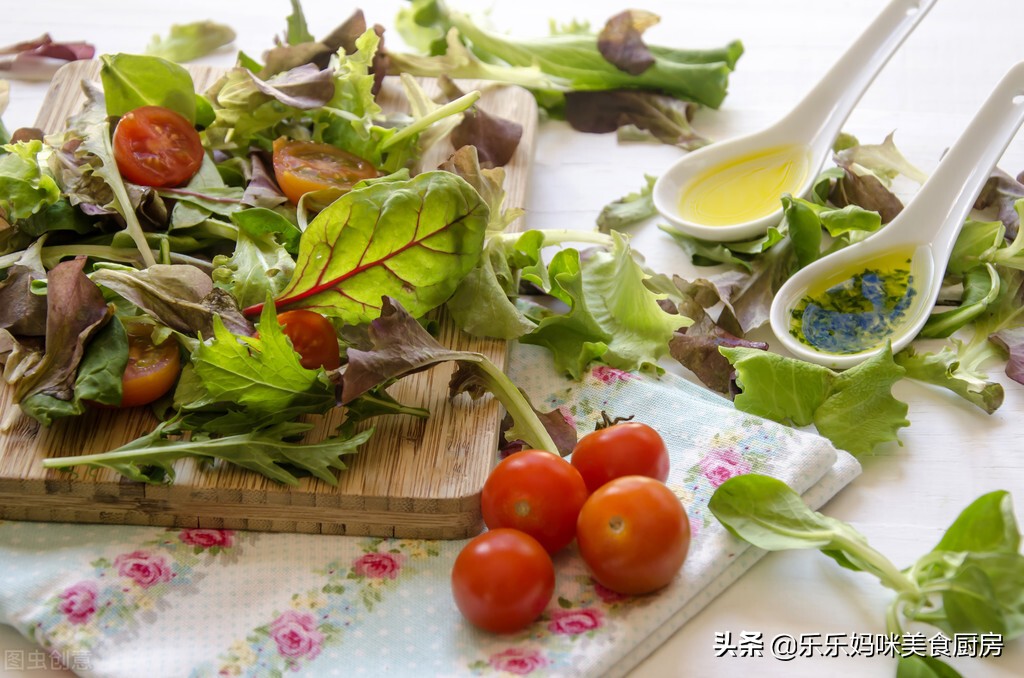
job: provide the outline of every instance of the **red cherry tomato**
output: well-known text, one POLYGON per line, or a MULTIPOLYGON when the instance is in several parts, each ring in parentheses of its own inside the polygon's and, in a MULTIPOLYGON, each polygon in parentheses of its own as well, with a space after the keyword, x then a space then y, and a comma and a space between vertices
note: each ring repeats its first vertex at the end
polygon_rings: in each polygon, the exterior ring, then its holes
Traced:
POLYGON ((570 458, 573 466, 578 469, 591 493, 606 483, 616 478, 629 475, 640 475, 654 478, 663 482, 667 479, 669 471, 669 457, 664 441, 654 429, 644 423, 626 422, 611 425, 588 434, 579 441, 570 458))
POLYGON ((119 407, 125 408, 149 404, 167 393, 177 380, 180 372, 180 354, 177 342, 170 338, 156 346, 152 340, 153 326, 145 323, 131 323, 126 326, 129 345, 129 359, 122 378, 122 399, 119 407))
POLYGON ((607 483, 592 494, 582 508, 577 525, 577 539, 580 552, 594 579, 609 589, 625 594, 638 595, 654 591, 670 583, 685 561, 690 541, 689 521, 681 503, 668 487, 659 481, 643 476, 626 476, 607 483))
POLYGON ((484 485, 481 500, 484 522, 490 528, 508 527, 520 530, 535 538, 552 555, 570 543, 575 535, 578 514, 588 494, 585 484, 578 471, 569 463, 552 453, 536 450, 526 450, 511 455, 499 463, 491 473, 484 485))
POLYGON ((305 141, 289 141, 281 137, 273 143, 273 162, 275 177, 281 189, 293 204, 297 204, 303 195, 310 192, 333 189, 331 201, 349 190, 360 181, 378 176, 377 170, 369 161, 328 144, 305 141))
POLYGON ((113 151, 116 164, 122 176, 129 182, 152 187, 171 187, 183 185, 196 174, 202 163, 205 153, 199 136, 191 123, 178 113, 159 106, 145 106, 130 111, 119 120, 113 135, 113 151))
POLYGON ((277 318, 283 332, 291 341, 294 349, 300 356, 300 364, 307 369, 314 369, 322 367, 328 370, 337 369, 340 365, 340 351, 336 332, 330 321, 320 314, 306 310, 294 310, 280 313, 277 318))
POLYGON ((552 597, 555 583, 554 567, 549 555, 537 541, 525 533, 510 529, 496 529, 488 531, 469 542, 457 556, 452 572, 452 591, 457 607, 466 619, 479 628, 496 633, 508 633, 520 630, 538 618, 552 597))

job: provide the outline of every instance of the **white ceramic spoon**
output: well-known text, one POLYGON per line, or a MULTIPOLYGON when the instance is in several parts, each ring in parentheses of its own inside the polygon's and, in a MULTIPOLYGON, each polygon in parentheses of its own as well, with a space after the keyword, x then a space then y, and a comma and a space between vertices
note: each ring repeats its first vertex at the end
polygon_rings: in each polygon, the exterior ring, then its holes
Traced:
POLYGON ((901 322, 892 328, 889 335, 894 353, 903 348, 916 336, 926 322, 938 296, 948 260, 960 230, 986 180, 1024 120, 1024 66, 1023 62, 1013 67, 1003 78, 958 139, 945 155, 932 175, 902 212, 881 230, 865 240, 817 260, 794 274, 777 292, 770 311, 771 326, 780 343, 797 357, 833 368, 849 368, 884 349, 885 338, 878 346, 857 353, 839 355, 818 351, 790 334, 791 313, 808 290, 818 288, 822 281, 861 265, 868 267, 881 256, 895 252, 912 253, 910 269, 916 294, 901 322))
POLYGON ((791 146, 807 149, 806 175, 801 185, 790 193, 801 196, 808 192, 818 170, 827 158, 844 122, 876 75, 937 0, 893 0, 819 82, 791 112, 772 126, 758 133, 715 143, 685 155, 658 178, 653 190, 653 202, 659 212, 679 229, 697 238, 715 241, 734 241, 757 237, 781 221, 781 202, 775 211, 760 218, 731 225, 706 225, 686 219, 680 213, 680 198, 685 187, 708 170, 735 159, 748 157, 758 151, 791 146))

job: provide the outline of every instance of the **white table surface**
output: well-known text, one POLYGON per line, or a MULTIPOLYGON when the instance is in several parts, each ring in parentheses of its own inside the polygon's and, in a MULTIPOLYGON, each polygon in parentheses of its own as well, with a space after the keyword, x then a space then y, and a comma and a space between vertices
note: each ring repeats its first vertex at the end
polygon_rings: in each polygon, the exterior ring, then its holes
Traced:
MULTIPOLYGON (((1002 365, 991 366, 1006 388, 1005 404, 989 416, 955 396, 905 381, 896 386, 896 396, 910 403, 910 427, 900 432, 902 445, 886 444, 862 460, 865 473, 828 505, 825 512, 851 523, 897 564, 904 567, 931 548, 958 512, 977 496, 996 489, 1015 491, 1018 517, 1024 522, 1024 388, 1002 376, 1002 365)), ((815 551, 770 554, 717 599, 633 672, 635 677, 688 676, 894 676, 893 659, 854 657, 797 659, 788 663, 771 658, 715 658, 715 632, 758 631, 768 640, 779 634, 882 633, 890 593, 869 576, 845 571, 815 551)), ((869 89, 845 128, 865 142, 879 142, 893 129, 902 152, 922 169, 931 170, 1002 75, 1024 56, 1024 4, 1019 0, 941 0, 869 89)), ((717 139, 762 128, 792 107, 886 3, 880 0, 650 0, 641 6, 662 16, 662 23, 648 31, 649 42, 689 47, 718 46, 738 37, 746 46, 722 110, 699 113, 694 126, 717 139)), ((141 51, 153 33, 165 33, 170 24, 210 18, 231 25, 238 33, 237 47, 258 56, 284 28, 287 0, 135 2, 120 0, 51 0, 8 3, 0 27, 0 46, 49 32, 58 40, 90 40, 100 52, 141 51)), ((607 201, 639 188, 644 173, 659 174, 681 151, 666 146, 617 145, 613 135, 582 135, 560 122, 542 124, 528 203, 528 225, 534 228, 587 228, 607 201)), ((546 33, 549 19, 587 18, 595 25, 631 4, 616 0, 592 0, 555 3, 536 0, 497 0, 490 9, 493 24, 521 36, 546 33)), ((634 244, 656 269, 691 276, 694 270, 680 250, 651 223, 634 232, 634 244)), ((952 661, 967 676, 1024 676, 1024 639, 1007 645, 1000 659, 952 661)), ((14 81, 11 104, 3 118, 9 129, 32 124, 46 86, 14 81)), ((358 5, 352 2, 304 1, 312 32, 322 36, 358 5)), ((370 21, 390 27, 400 0, 376 0, 362 5, 370 21)), ((1024 132, 1010 146, 1000 165, 1014 175, 1024 168, 1024 132)), ((0 627, 0 650, 33 648, 9 627, 0 627)), ((203 63, 230 65, 233 49, 203 59, 203 63)), ((69 674, 36 670, 10 674, 37 677, 69 674)), ((484 8, 487 4, 451 0, 454 6, 484 8)), ((390 31, 386 37, 393 46, 398 36, 390 31)))

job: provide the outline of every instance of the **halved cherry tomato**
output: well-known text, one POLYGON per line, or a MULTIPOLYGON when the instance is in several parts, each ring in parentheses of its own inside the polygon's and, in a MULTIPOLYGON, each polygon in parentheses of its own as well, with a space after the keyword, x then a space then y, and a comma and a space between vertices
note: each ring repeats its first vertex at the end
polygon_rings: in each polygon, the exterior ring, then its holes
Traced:
POLYGON ((152 342, 153 325, 135 322, 127 324, 125 329, 128 335, 129 351, 128 363, 122 378, 122 399, 119 407, 125 408, 149 404, 167 393, 177 380, 180 372, 180 354, 177 342, 170 338, 157 345, 152 342))
POLYGON ((579 441, 570 458, 573 466, 578 469, 591 493, 606 483, 616 478, 629 475, 639 475, 651 477, 663 482, 667 479, 669 471, 669 458, 665 443, 659 434, 648 425, 636 422, 626 422, 611 425, 588 434, 579 441))
POLYGON ((328 370, 337 369, 340 365, 340 351, 336 332, 330 321, 318 313, 300 309, 281 313, 276 317, 285 335, 291 340, 293 347, 300 357, 300 364, 309 370, 323 367, 328 370))
POLYGON ((577 540, 580 552, 594 579, 605 587, 623 594, 638 595, 654 591, 670 583, 685 561, 690 541, 689 521, 681 502, 669 488, 658 480, 642 476, 626 476, 607 483, 590 496, 580 512, 577 527, 577 540))
POLYGON ((293 204, 297 204, 304 194, 315 191, 332 190, 331 200, 350 190, 359 181, 379 176, 376 168, 367 160, 328 144, 305 141, 290 141, 279 137, 273 144, 273 163, 275 177, 281 189, 293 204))
POLYGON ((578 471, 561 457, 548 452, 536 450, 525 450, 513 454, 501 461, 490 474, 482 490, 481 500, 484 522, 490 528, 513 528, 525 532, 536 539, 552 555, 569 544, 575 536, 577 516, 588 495, 586 486, 578 471))
POLYGON ((182 185, 194 176, 201 166, 205 153, 199 136, 190 122, 174 111, 158 106, 145 106, 130 111, 119 120, 113 135, 113 149, 115 161, 122 176, 130 182, 151 187, 173 187, 182 185))
POLYGON ((508 633, 520 630, 538 618, 551 599, 555 584, 554 566, 549 555, 535 539, 520 531, 502 528, 488 531, 469 542, 457 556, 451 575, 453 597, 458 608, 465 618, 479 628, 496 633, 508 633))

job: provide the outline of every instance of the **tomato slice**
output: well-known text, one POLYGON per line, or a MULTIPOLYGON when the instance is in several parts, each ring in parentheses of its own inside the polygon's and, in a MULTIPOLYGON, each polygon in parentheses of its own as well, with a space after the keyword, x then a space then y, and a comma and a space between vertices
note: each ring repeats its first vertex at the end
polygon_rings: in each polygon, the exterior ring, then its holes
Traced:
POLYGON ((273 147, 273 162, 275 177, 281 189, 293 204, 297 204, 304 194, 316 191, 331 191, 329 201, 349 191, 359 181, 379 176, 377 170, 369 161, 331 145, 307 141, 288 141, 282 137, 275 141, 273 147))
POLYGON ((301 309, 279 313, 277 318, 283 332, 291 341, 293 347, 300 357, 300 364, 307 369, 314 369, 322 367, 328 370, 337 369, 340 365, 340 351, 336 332, 330 321, 318 313, 301 309))
POLYGON ((135 322, 127 324, 125 329, 128 335, 129 351, 128 363, 122 378, 122 399, 119 407, 126 408, 149 404, 167 393, 177 380, 180 372, 180 354, 177 342, 170 338, 157 346, 152 340, 153 325, 135 322))
POLYGON ((113 149, 115 161, 122 176, 129 182, 152 187, 171 187, 183 185, 198 172, 205 154, 199 135, 191 124, 181 115, 169 109, 158 106, 145 106, 130 111, 119 120, 113 135, 113 149))

